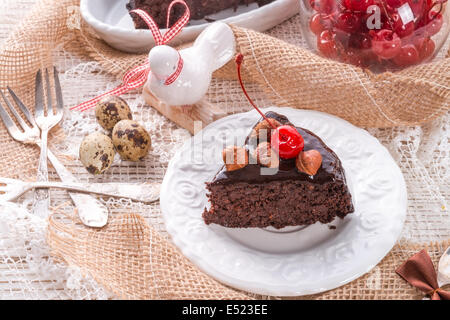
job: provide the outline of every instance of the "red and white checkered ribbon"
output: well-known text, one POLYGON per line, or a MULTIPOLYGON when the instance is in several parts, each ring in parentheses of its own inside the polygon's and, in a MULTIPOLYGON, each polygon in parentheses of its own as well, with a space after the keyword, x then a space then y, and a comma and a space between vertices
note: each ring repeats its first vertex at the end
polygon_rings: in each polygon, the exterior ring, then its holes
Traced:
MULTIPOLYGON (((131 12, 139 15, 147 24, 154 38, 156 45, 164 45, 171 41, 184 27, 189 22, 190 16, 190 10, 184 0, 174 0, 169 6, 167 16, 167 27, 168 31, 163 35, 152 17, 145 11, 138 9, 131 11, 131 12), (185 8, 185 12, 181 18, 170 28, 170 19, 172 8, 177 4, 182 4, 185 8)), ((123 77, 122 84, 118 87, 97 97, 71 108, 71 110, 86 111, 96 106, 97 102, 106 96, 111 95, 119 96, 132 90, 139 88, 144 85, 147 80, 150 70, 150 65, 148 61, 147 62, 128 71, 123 77)), ((176 81, 182 70, 184 62, 179 54, 178 66, 174 73, 168 77, 164 84, 169 85, 176 81)))
POLYGON ((182 70, 184 65, 184 62, 179 52, 178 53, 178 57, 179 55, 177 67, 173 74, 167 78, 165 82, 163 83, 167 86, 171 84, 176 81, 182 70))

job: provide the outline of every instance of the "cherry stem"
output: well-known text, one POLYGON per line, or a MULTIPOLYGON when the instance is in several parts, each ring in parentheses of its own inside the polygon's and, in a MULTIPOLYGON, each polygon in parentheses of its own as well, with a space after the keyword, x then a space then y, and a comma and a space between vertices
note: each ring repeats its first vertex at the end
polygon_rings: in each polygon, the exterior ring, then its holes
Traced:
MULTIPOLYGON (((431 11, 435 6, 439 4, 440 5, 439 10, 434 16, 432 16, 434 17, 429 19, 433 20, 442 12, 443 6, 443 2, 437 1, 435 2, 434 2, 428 12, 428 16, 430 11, 431 13, 431 11)), ((446 2, 446 1, 447 0, 443 1, 446 2)))
POLYGON ((392 30, 394 30, 392 19, 392 18, 389 14, 386 7, 384 2, 382 0, 381 4, 385 13, 388 18, 388 22, 392 30))
POLYGON ((277 128, 261 111, 252 100, 248 94, 243 83, 241 73, 241 68, 244 57, 242 53, 240 53, 236 56, 235 60, 237 67, 237 71, 240 84, 244 94, 250 103, 260 114, 269 124, 275 131, 277 128))

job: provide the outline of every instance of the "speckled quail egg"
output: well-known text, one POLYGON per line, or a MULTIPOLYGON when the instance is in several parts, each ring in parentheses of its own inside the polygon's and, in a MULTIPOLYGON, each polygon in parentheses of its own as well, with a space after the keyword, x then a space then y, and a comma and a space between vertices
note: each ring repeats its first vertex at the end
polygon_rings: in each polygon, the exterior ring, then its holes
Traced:
POLYGON ((113 143, 117 151, 123 160, 132 161, 138 161, 143 159, 148 153, 151 147, 151 139, 147 131, 138 122, 130 120, 121 120, 114 128, 112 134, 113 143))
POLYGON ((132 120, 132 114, 130 108, 126 102, 126 101, 116 96, 106 96, 99 101, 96 106, 95 112, 96 118, 99 124, 106 130, 112 130, 117 123, 122 120, 132 120))
POLYGON ((83 140, 80 146, 79 155, 81 161, 86 168, 89 173, 94 174, 99 174, 103 173, 110 168, 114 160, 115 154, 114 146, 112 142, 111 138, 99 132, 94 132, 94 133, 87 135, 83 140))

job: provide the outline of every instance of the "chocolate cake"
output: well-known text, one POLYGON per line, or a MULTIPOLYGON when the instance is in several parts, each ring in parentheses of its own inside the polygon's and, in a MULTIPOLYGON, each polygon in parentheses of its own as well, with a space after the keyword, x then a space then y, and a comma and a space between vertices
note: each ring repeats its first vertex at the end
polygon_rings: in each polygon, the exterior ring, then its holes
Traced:
MULTIPOLYGON (((278 169, 274 175, 261 174, 264 166, 258 161, 250 161, 256 157, 255 152, 262 145, 255 131, 264 119, 253 128, 243 148, 245 161, 239 165, 224 165, 211 182, 206 184, 211 208, 203 212, 203 218, 206 224, 218 224, 229 228, 272 227, 279 229, 289 226, 308 225, 318 222, 329 223, 337 217, 342 218, 354 211, 351 194, 348 189, 344 170, 338 157, 320 138, 313 133, 303 128, 295 127, 304 139, 304 150, 294 159, 278 159, 279 162, 273 161, 278 169), (305 161, 309 156, 313 161, 305 161)), ((279 125, 293 125, 285 116, 269 111, 265 116, 270 120, 275 119, 279 125)), ((267 138, 270 144, 270 134, 267 138)))
MULTIPOLYGON (((197 20, 202 19, 209 15, 219 12, 225 9, 232 8, 237 9, 238 6, 243 4, 246 5, 256 2, 260 7, 275 0, 185 0, 191 12, 191 20, 197 20)), ((129 11, 136 9, 141 9, 149 13, 161 29, 166 27, 167 13, 168 8, 172 0, 130 0, 126 6, 129 11)), ((175 5, 172 12, 171 19, 171 24, 175 23, 184 13, 184 7, 181 5, 175 5)), ((136 29, 148 29, 147 24, 135 14, 131 13, 136 29)))

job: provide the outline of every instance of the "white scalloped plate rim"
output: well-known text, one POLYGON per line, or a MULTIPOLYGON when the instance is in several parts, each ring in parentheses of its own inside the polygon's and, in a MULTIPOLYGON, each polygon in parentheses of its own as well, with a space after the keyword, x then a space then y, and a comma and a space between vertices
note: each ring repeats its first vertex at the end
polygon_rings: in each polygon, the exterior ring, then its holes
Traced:
MULTIPOLYGON (((361 186, 359 180, 367 181, 360 178, 354 187, 363 189, 370 197, 370 192, 379 198, 397 195, 395 203, 391 203, 378 215, 384 220, 377 223, 372 231, 364 233, 364 229, 355 231, 358 237, 350 241, 339 243, 337 239, 344 238, 347 234, 336 234, 336 243, 325 248, 312 249, 304 253, 287 254, 283 255, 258 252, 250 248, 241 248, 231 238, 221 237, 207 226, 201 218, 202 210, 195 209, 192 213, 197 224, 200 218, 205 228, 209 228, 206 232, 214 237, 213 241, 208 238, 207 245, 217 241, 218 247, 223 246, 227 248, 229 255, 237 259, 246 259, 245 254, 254 256, 263 264, 267 261, 283 259, 281 267, 295 266, 293 270, 300 269, 304 260, 317 256, 315 263, 304 276, 293 274, 295 280, 273 279, 270 284, 263 278, 252 279, 244 278, 241 274, 248 275, 249 269, 244 267, 233 271, 231 267, 225 271, 209 253, 201 252, 201 244, 188 238, 183 232, 186 224, 176 224, 176 218, 185 218, 190 208, 177 202, 169 186, 181 176, 175 167, 184 164, 181 155, 190 149, 194 138, 187 141, 170 162, 161 189, 161 209, 166 228, 174 243, 188 259, 204 272, 219 281, 234 288, 257 294, 276 296, 298 296, 314 294, 334 289, 355 280, 373 269, 390 251, 398 240, 406 217, 407 199, 406 185, 401 171, 385 147, 365 130, 356 127, 344 120, 322 112, 287 108, 270 107, 262 110, 266 112, 270 110, 287 116, 295 125, 304 127, 318 134, 339 156, 348 175, 348 167, 339 147, 333 147, 339 137, 328 137, 327 133, 337 129, 343 136, 349 136, 360 142, 365 141, 359 145, 379 163, 382 168, 392 176, 392 186, 395 190, 371 189, 366 186, 361 186), (352 251, 357 250, 357 254, 368 254, 363 249, 369 249, 371 254, 358 261, 355 254, 349 257, 345 249, 352 251), (329 258, 325 251, 333 251, 332 254, 339 256, 333 261, 332 270, 325 269, 329 258), (313 275, 317 270, 321 270, 322 274, 313 275), (360 244, 353 240, 367 240, 360 244), (332 274, 333 270, 340 270, 338 274, 332 274), (176 205, 183 210, 173 210, 176 205), (306 274, 311 280, 304 281, 306 274), (373 153, 368 153, 368 149, 372 149, 373 153), (383 213, 389 209, 389 214, 383 213), (319 251, 314 255, 314 250, 319 251), (300 261, 300 257, 305 259, 300 261)), ((203 129, 204 133, 219 127, 228 127, 234 123, 248 123, 248 129, 261 117, 254 110, 246 113, 235 114, 216 121, 203 129)), ((363 204, 355 203, 356 212, 350 219, 349 225, 372 223, 370 219, 364 223, 363 219, 373 218, 364 212, 360 213, 359 209, 363 204)), ((258 277, 258 271, 256 266, 265 267, 265 265, 253 264, 251 276, 258 277)), ((380 186, 386 188, 386 180, 380 186)), ((358 170, 368 169, 366 165, 358 170)), ((363 208, 369 207, 366 202, 363 208)), ((213 252, 215 247, 209 247, 213 252)), ((193 201, 199 201, 196 197, 193 201)), ((374 176, 379 177, 378 173, 374 176)))

